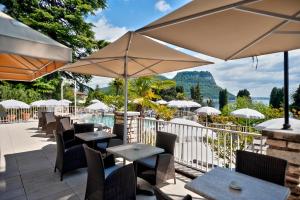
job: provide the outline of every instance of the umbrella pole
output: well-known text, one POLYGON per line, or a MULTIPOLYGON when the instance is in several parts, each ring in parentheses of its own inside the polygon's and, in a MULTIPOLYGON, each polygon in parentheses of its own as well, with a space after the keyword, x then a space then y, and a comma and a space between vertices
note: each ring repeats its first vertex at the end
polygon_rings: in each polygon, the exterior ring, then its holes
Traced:
POLYGON ((284 120, 283 129, 289 129, 291 127, 289 123, 289 70, 288 55, 288 51, 285 51, 284 54, 284 120))
POLYGON ((76 80, 74 80, 74 116, 76 121, 76 116, 77 102, 76 104, 77 100, 77 96, 76 92, 77 94, 76 89, 76 80))
POLYGON ((127 130, 128 132, 127 125, 127 113, 128 105, 127 107, 128 101, 128 54, 130 46, 130 45, 132 38, 132 32, 130 32, 130 34, 126 50, 125 55, 124 72, 125 86, 124 91, 125 89, 124 94, 125 99, 124 102, 124 130, 123 143, 126 144, 127 142, 127 130))
POLYGON ((128 105, 127 107, 128 99, 128 85, 127 68, 127 55, 125 58, 125 68, 124 73, 125 71, 124 77, 125 81, 124 96, 125 97, 124 100, 124 128, 123 143, 126 144, 127 142, 127 113, 128 105))

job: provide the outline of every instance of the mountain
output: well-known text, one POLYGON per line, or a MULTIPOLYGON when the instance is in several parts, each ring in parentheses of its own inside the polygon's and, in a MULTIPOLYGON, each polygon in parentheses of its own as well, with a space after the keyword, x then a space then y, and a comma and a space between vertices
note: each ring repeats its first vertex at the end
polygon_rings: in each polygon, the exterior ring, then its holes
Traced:
MULTIPOLYGON (((190 97, 190 90, 191 86, 196 86, 199 82, 200 86, 200 89, 201 93, 204 98, 208 98, 209 97, 213 99, 218 99, 219 97, 219 92, 222 88, 216 84, 215 80, 211 73, 207 71, 190 71, 186 72, 181 72, 177 73, 175 77, 171 80, 175 81, 177 86, 183 86, 185 92, 188 97, 190 97)), ((228 98, 230 99, 234 99, 235 97, 234 95, 228 92, 228 98)))

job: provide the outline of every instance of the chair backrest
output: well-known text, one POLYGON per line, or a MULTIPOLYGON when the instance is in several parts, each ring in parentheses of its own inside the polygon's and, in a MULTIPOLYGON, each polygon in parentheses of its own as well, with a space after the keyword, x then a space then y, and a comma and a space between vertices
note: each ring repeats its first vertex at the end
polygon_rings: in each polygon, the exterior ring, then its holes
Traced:
POLYGON ((90 148, 85 144, 83 144, 84 149, 86 157, 88 169, 88 174, 86 190, 85 199, 93 200, 104 199, 105 181, 104 162, 103 162, 101 153, 95 150, 90 148))
POLYGON ((177 139, 177 135, 165 132, 159 131, 157 131, 156 143, 156 147, 163 148, 165 151, 165 153, 170 153, 170 154, 174 155, 174 151, 176 139, 177 139))
POLYGON ((119 139, 123 141, 124 137, 124 124, 117 124, 115 123, 113 127, 113 135, 114 133, 117 137, 119 139))
POLYGON ((42 110, 38 110, 38 114, 37 112, 38 116, 38 119, 42 118, 42 110))
POLYGON ((46 121, 47 124, 51 122, 55 122, 56 121, 54 113, 50 112, 49 113, 45 113, 45 117, 46 121))
POLYGON ((82 124, 75 123, 74 126, 74 130, 75 134, 78 133, 90 132, 94 132, 94 124, 92 123, 80 123, 82 124))
POLYGON ((285 181, 285 176, 287 164, 287 161, 282 159, 270 156, 254 153, 245 151, 237 150, 236 155, 236 171, 241 173, 261 179, 281 185, 284 185, 285 181))
POLYGON ((105 183, 105 200, 112 200, 110 199, 119 200, 135 200, 136 198, 136 178, 134 170, 133 164, 128 164, 114 171, 106 178, 105 183))
POLYGON ((64 131, 72 129, 71 122, 70 123, 70 118, 68 117, 63 117, 65 118, 60 118, 59 120, 60 126, 61 124, 62 131, 64 131))
MULTIPOLYGON (((159 187, 154 186, 154 193, 156 197, 157 200, 172 200, 172 198, 167 195, 158 188, 159 187)), ((184 196, 182 200, 192 200, 192 197, 189 195, 185 195, 187 196, 184 196)))

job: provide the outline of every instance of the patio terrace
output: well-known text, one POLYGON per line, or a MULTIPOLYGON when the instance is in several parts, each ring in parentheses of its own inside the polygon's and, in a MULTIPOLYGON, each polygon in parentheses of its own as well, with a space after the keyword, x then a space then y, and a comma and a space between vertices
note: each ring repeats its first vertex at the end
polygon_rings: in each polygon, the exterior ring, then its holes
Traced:
MULTIPOLYGON (((0 200, 9 200, 13 199, 17 200, 54 199, 68 200, 79 199, 84 199, 85 187, 87 176, 86 169, 77 170, 72 173, 67 173, 61 183, 58 173, 53 172, 56 155, 56 145, 54 140, 50 138, 46 138, 44 133, 37 129, 37 121, 31 121, 26 123, 0 124, 0 145, 1 149, 0 172, 0 200)), ((189 179, 181 175, 177 174, 177 182, 174 186, 173 181, 169 184, 162 187, 163 191, 175 199, 180 199, 186 194, 191 194, 195 200, 203 198, 183 188, 185 184, 189 179)), ((141 180, 138 180, 142 187, 149 188, 147 184, 141 180)), ((153 197, 138 196, 137 199, 156 199, 153 197)))

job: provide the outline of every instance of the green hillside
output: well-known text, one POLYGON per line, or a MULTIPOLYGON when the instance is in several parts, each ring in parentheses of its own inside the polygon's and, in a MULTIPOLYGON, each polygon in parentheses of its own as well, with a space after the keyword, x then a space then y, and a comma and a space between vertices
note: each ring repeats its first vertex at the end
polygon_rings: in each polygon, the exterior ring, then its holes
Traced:
MULTIPOLYGON (((213 99, 218 99, 219 95, 219 92, 222 88, 216 84, 215 80, 211 73, 207 71, 189 71, 187 72, 180 72, 171 80, 174 80, 178 86, 183 86, 185 92, 188 97, 190 97, 190 87, 195 85, 199 83, 200 85, 201 93, 203 97, 209 97, 213 99)), ((233 99, 235 98, 233 94, 229 93, 228 94, 229 99, 233 99)))

